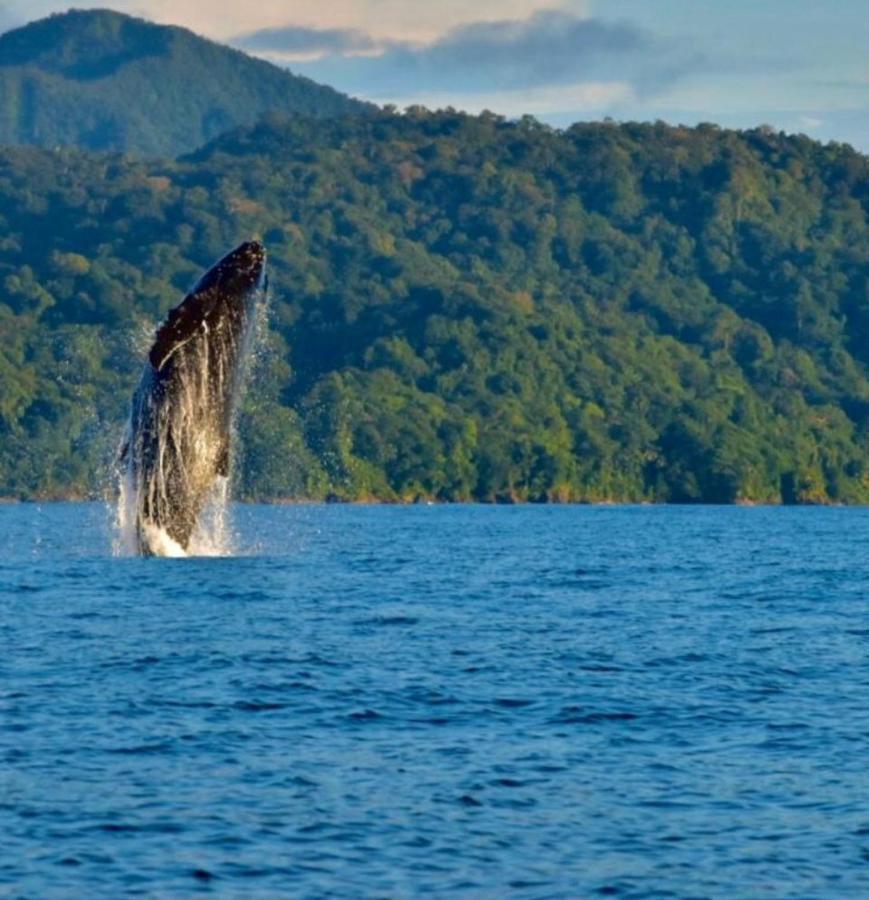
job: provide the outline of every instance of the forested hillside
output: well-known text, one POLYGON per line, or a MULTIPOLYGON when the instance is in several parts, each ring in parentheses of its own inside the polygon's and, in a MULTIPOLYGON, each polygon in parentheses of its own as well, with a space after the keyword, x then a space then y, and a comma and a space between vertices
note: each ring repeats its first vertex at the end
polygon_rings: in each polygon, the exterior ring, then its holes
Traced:
POLYGON ((179 162, 141 162, 71 150, 3 149, 0 163, 0 493, 27 497, 93 491, 114 446, 152 327, 204 267, 241 239, 263 237, 270 253, 273 295, 269 338, 241 425, 246 459, 238 474, 243 495, 402 499, 869 502, 869 161, 849 148, 757 130, 742 133, 650 125, 589 124, 557 133, 535 122, 415 111, 319 122, 274 119, 230 134, 179 162))
POLYGON ((181 28, 162 26, 107 10, 71 10, 0 35, 0 143, 53 147, 63 145, 147 155, 174 155, 190 151, 230 128, 252 123, 268 112, 324 117, 366 112, 368 105, 258 59, 207 40, 181 28))

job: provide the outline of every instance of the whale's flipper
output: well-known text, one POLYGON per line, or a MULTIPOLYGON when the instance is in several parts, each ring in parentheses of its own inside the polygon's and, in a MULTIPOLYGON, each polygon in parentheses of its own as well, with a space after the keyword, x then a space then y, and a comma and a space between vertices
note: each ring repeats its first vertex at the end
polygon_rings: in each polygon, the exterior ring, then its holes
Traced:
POLYGON ((149 359, 152 366, 155 370, 161 370, 174 352, 194 337, 197 331, 201 329, 204 321, 204 316, 197 314, 201 311, 194 308, 197 304, 195 295, 189 295, 183 302, 169 312, 167 319, 156 332, 155 342, 149 353, 149 359))

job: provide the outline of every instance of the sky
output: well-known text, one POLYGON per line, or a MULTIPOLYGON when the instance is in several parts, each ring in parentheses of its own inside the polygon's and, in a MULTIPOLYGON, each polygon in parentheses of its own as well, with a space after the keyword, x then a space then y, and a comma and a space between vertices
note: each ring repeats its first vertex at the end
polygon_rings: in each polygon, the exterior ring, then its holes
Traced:
MULTIPOLYGON (((869 153, 869 0, 493 0, 329 0, 320 4, 304 0, 207 0, 108 0, 100 5, 165 23, 182 25, 355 95, 383 104, 449 106, 476 112, 486 108, 512 117, 530 113, 559 127, 585 119, 654 120, 691 124, 703 121, 741 128, 762 124, 827 140, 845 141, 869 153)), ((0 31, 68 7, 50 0, 0 0, 0 31)))

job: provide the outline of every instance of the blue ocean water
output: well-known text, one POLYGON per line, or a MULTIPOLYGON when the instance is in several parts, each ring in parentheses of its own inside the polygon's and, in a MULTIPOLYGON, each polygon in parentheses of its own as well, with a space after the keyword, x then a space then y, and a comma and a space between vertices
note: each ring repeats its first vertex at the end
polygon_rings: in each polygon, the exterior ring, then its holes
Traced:
POLYGON ((233 897, 852 897, 869 895, 869 510, 639 507, 236 507, 241 556, 176 560, 113 558, 107 512, 99 505, 0 506, 0 895, 23 898, 215 895, 233 897))

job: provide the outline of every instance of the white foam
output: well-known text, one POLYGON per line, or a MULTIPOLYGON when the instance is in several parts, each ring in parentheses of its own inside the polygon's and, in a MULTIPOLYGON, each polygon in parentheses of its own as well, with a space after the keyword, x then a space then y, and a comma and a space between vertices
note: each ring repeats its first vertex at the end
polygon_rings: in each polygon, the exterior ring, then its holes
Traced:
POLYGON ((187 552, 162 529, 149 523, 143 523, 142 528, 142 541, 154 556, 173 558, 183 558, 188 556, 187 552))

